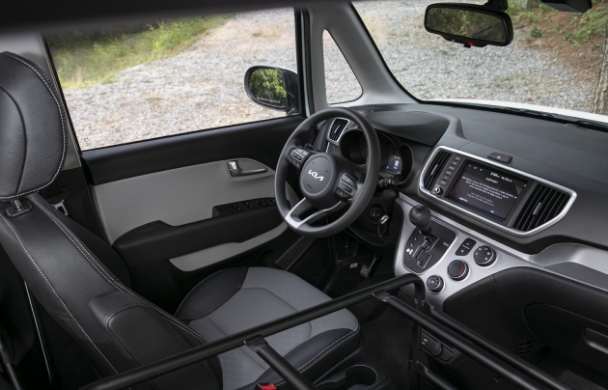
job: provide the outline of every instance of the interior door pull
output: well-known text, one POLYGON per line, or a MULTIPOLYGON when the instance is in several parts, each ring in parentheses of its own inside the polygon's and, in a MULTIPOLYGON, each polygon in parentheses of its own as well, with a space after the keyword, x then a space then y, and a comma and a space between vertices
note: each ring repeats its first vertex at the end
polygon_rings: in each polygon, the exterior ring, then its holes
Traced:
POLYGON ((227 162, 229 172, 232 177, 238 177, 255 175, 264 173, 268 172, 266 168, 254 169, 248 170, 244 170, 239 167, 238 161, 232 160, 227 162))

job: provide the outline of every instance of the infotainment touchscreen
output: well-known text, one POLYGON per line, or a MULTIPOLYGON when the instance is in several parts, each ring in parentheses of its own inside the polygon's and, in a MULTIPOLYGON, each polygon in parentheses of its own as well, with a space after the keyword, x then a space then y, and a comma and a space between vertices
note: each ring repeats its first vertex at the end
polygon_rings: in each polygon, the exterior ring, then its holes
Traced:
POLYGON ((494 216, 501 220, 505 220, 519 196, 528 182, 503 171, 469 161, 465 161, 465 166, 457 180, 449 196, 451 198, 462 204, 466 204, 469 208, 476 209, 494 216))

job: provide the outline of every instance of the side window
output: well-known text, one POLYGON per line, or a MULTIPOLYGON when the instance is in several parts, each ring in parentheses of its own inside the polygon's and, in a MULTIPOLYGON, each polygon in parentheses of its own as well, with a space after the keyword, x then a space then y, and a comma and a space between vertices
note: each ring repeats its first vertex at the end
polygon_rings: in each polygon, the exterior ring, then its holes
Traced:
POLYGON ((278 9, 258 12, 164 21, 93 32, 77 32, 46 37, 66 99, 80 146, 83 150, 121 144, 194 131, 276 118, 288 114, 258 105, 249 99, 244 87, 244 77, 248 69, 255 65, 270 65, 297 71, 294 17, 293 9, 278 9))
POLYGON ((323 50, 325 75, 326 93, 328 103, 340 103, 354 100, 360 97, 362 93, 362 89, 357 79, 353 73, 350 67, 333 38, 328 31, 324 31, 323 38, 323 50))

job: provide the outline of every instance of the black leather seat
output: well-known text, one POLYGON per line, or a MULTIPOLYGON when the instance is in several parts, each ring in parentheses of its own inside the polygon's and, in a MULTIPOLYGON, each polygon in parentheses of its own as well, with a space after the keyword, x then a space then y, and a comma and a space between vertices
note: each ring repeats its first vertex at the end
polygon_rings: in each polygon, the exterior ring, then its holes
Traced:
MULTIPOLYGON (((59 173, 64 161, 66 145, 66 117, 56 92, 43 73, 29 61, 10 53, 1 53, 0 58, 0 201, 0 242, 35 296, 52 316, 77 340, 93 359, 101 375, 109 375, 152 362, 326 301, 328 297, 293 274, 270 268, 232 268, 214 274, 195 287, 184 300, 174 315, 167 313, 133 292, 128 270, 119 255, 102 240, 68 218, 56 212, 37 192, 51 183, 59 173)), ((360 336, 358 323, 350 312, 343 310, 266 338, 269 343, 308 378, 314 381, 333 369, 355 358, 359 352, 360 336)), ((281 389, 290 387, 256 355, 243 347, 163 376, 133 389, 246 389, 259 382, 272 382, 281 389)))

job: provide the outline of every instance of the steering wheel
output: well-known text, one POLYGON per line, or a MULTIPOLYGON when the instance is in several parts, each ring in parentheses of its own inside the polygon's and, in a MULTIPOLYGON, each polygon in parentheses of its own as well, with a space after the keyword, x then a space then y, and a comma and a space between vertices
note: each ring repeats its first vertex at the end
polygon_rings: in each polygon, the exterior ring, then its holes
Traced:
POLYGON ((290 228, 301 235, 313 237, 327 237, 343 230, 355 221, 366 208, 371 200, 377 184, 380 167, 380 145, 375 129, 364 116, 353 110, 344 108, 330 108, 318 112, 309 117, 298 126, 287 141, 281 153, 275 175, 275 194, 277 206, 283 218, 290 228), (345 118, 354 122, 363 133, 368 146, 368 155, 365 169, 341 156, 311 150, 303 147, 302 142, 320 122, 336 117, 345 118), (286 185, 287 171, 291 164, 300 170, 299 185, 304 198, 291 208, 286 196, 286 185), (334 221, 324 226, 313 226, 314 222, 343 209, 350 206, 343 214, 334 221))

